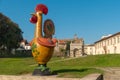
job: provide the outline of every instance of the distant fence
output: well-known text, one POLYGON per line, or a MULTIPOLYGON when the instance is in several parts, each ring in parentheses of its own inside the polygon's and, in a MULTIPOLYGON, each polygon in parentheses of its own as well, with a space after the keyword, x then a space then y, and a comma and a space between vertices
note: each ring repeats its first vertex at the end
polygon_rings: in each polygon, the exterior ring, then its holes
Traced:
POLYGON ((13 52, 14 51, 10 52, 9 52, 5 50, 0 50, 0 58, 11 57, 32 57, 32 53, 31 50, 16 50, 13 52))

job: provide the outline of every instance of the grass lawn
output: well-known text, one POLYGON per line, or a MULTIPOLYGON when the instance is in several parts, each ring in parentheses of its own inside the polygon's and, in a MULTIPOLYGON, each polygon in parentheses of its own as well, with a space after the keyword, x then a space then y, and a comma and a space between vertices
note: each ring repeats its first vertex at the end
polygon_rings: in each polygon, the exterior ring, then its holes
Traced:
POLYGON ((35 62, 33 58, 0 58, 0 74, 13 75, 25 74, 30 73, 33 71, 34 66, 29 66, 35 64, 35 62))
MULTIPOLYGON (((104 72, 95 68, 98 67, 120 67, 120 55, 115 54, 113 55, 103 55, 89 56, 71 59, 72 58, 55 58, 53 57, 48 63, 48 67, 53 71, 54 71, 58 72, 58 76, 63 77, 82 77, 88 74, 95 73, 102 73, 104 72)), ((33 58, 0 58, 0 74, 13 75, 18 75, 32 73, 35 68, 37 65, 37 64, 33 58)))

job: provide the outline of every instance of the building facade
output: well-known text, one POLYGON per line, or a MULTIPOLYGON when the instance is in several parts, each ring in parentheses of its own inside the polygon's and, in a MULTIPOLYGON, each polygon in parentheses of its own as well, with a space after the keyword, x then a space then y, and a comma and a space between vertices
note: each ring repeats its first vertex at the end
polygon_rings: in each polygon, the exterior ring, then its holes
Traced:
POLYGON ((94 44, 89 44, 91 45, 85 45, 84 49, 85 53, 85 54, 90 55, 95 55, 95 48, 94 44))
POLYGON ((20 43, 20 47, 26 50, 31 50, 31 48, 30 44, 28 44, 27 40, 22 40, 20 43))
POLYGON ((84 51, 84 40, 81 38, 76 38, 78 37, 71 39, 63 39, 61 40, 59 39, 56 45, 55 49, 55 53, 58 53, 55 55, 58 55, 68 57, 78 57, 83 55, 84 51))
POLYGON ((95 53, 98 54, 120 54, 120 32, 116 33, 115 34, 106 36, 99 40, 95 42, 95 53))
POLYGON ((96 41, 93 45, 85 45, 85 53, 89 55, 93 55, 104 54, 120 54, 120 32, 116 33, 112 35, 103 36, 100 40, 96 41))
POLYGON ((70 57, 79 57, 83 55, 84 55, 84 40, 82 38, 78 39, 80 38, 75 38, 72 42, 71 40, 70 47, 70 57))
POLYGON ((88 45, 84 45, 84 40, 81 38, 73 37, 75 38, 71 39, 58 40, 57 48, 58 52, 62 49, 63 49, 65 50, 67 46, 67 44, 66 46, 67 42, 70 42, 70 48, 71 49, 67 50, 67 56, 72 57, 77 57, 81 56, 85 54, 90 55, 107 54, 120 54, 120 32, 118 32, 112 35, 103 36, 100 40, 97 41, 93 44, 88 45))

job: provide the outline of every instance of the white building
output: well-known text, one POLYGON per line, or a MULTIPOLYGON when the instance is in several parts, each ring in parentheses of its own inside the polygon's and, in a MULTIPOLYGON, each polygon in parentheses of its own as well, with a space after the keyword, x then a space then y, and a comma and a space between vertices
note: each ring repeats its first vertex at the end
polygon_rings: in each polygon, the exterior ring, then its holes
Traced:
POLYGON ((98 54, 120 54, 120 32, 119 32, 117 33, 116 33, 112 35, 105 37, 95 42, 95 53, 98 54))
POLYGON ((28 44, 27 43, 24 47, 25 50, 31 50, 31 46, 28 44))
POLYGON ((87 55, 95 55, 95 48, 94 44, 89 44, 91 45, 86 45, 84 46, 84 50, 87 55))
POLYGON ((31 50, 31 48, 30 44, 27 43, 27 40, 22 40, 20 44, 20 47, 25 49, 26 50, 31 50))
POLYGON ((100 54, 120 54, 120 32, 114 34, 113 35, 103 36, 102 37, 102 38, 94 43, 94 45, 90 46, 92 45, 86 45, 85 48, 86 54, 90 55, 94 55, 97 54, 95 55, 100 54))

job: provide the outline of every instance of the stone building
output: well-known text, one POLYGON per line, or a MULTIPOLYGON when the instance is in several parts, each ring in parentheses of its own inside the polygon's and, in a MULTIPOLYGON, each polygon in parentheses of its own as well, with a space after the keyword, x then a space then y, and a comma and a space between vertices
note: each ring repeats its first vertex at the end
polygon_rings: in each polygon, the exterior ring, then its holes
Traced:
POLYGON ((120 54, 120 32, 118 32, 112 35, 102 36, 101 39, 95 42, 94 43, 94 44, 85 45, 84 42, 85 41, 81 38, 79 38, 75 35, 73 39, 68 39, 58 40, 57 48, 60 52, 60 49, 65 49, 65 51, 67 46, 66 43, 69 42, 70 42, 70 48, 71 49, 67 50, 67 56, 72 57, 77 57, 87 54, 87 55, 91 55, 106 54, 120 54))
POLYGON ((62 52, 63 55, 61 56, 71 57, 78 57, 83 55, 84 53, 84 40, 81 38, 74 37, 73 39, 59 39, 55 48, 55 52, 57 52, 59 56, 60 55, 61 55, 61 50, 65 50, 62 52))
POLYGON ((64 56, 66 48, 66 45, 67 41, 71 41, 68 39, 58 39, 56 45, 55 49, 54 50, 54 54, 57 56, 62 56, 60 57, 64 56))
POLYGON ((72 42, 71 40, 70 47, 70 57, 79 57, 83 55, 84 55, 84 40, 81 38, 77 38, 76 36, 73 40, 72 42))

